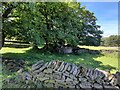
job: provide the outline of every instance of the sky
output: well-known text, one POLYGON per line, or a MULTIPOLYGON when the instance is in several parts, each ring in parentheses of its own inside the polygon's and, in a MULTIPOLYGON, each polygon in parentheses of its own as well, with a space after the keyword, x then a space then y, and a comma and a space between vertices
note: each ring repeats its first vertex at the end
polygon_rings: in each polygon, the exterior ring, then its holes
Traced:
POLYGON ((105 37, 107 37, 111 35, 118 35, 118 3, 116 2, 81 2, 82 7, 83 6, 86 6, 86 9, 90 11, 90 12, 94 12, 94 14, 98 20, 97 19, 97 24, 101 26, 101 27, 100 29, 104 31, 102 32, 104 32, 102 36, 105 37))

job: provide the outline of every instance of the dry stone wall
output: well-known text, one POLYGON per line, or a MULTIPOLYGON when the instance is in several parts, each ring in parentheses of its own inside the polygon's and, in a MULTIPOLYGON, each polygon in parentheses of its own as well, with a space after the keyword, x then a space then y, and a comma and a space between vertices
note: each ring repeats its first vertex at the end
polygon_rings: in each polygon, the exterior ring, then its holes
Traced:
POLYGON ((118 90, 120 85, 118 81, 118 78, 114 75, 116 74, 112 74, 106 71, 101 70, 97 69, 92 69, 81 66, 77 66, 77 65, 61 61, 53 61, 45 63, 46 62, 40 61, 33 65, 32 66, 31 71, 28 73, 26 73, 23 75, 26 80, 32 80, 37 84, 39 82, 43 83, 44 87, 51 88, 49 87, 57 88, 61 87, 62 88, 74 88, 89 89, 93 90, 98 89, 109 89, 114 90, 112 89, 118 90))

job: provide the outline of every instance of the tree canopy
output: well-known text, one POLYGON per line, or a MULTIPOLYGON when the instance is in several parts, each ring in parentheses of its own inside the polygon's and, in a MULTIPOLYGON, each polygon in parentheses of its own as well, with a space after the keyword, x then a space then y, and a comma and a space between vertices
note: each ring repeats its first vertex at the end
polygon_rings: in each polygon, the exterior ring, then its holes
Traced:
POLYGON ((102 38, 103 44, 101 45, 108 46, 119 46, 120 44, 120 35, 109 35, 111 36, 102 38))
POLYGON ((94 46, 100 45, 102 31, 100 30, 100 26, 96 24, 96 22, 97 18, 93 15, 95 14, 91 12, 90 11, 85 9, 85 7, 81 7, 81 4, 77 2, 33 2, 35 3, 31 2, 4 2, 3 5, 2 10, 3 8, 3 35, 4 37, 2 38, 15 38, 16 40, 20 40, 29 42, 36 46, 38 46, 44 44, 45 44, 45 46, 52 44, 54 45, 61 44, 68 44, 72 46, 83 45, 96 45, 94 46))

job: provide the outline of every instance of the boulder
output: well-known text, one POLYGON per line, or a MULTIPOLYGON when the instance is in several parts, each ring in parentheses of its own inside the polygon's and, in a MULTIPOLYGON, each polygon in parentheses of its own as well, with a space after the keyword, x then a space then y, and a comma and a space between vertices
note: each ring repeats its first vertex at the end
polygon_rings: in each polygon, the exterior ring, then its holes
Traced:
POLYGON ((63 51, 64 54, 68 54, 72 53, 72 47, 65 47, 64 46, 63 51))

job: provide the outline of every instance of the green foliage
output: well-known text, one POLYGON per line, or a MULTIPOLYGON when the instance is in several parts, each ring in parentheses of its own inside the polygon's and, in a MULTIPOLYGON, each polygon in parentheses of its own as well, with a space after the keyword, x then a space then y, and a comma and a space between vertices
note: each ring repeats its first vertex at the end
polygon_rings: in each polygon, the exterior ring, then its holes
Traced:
POLYGON ((120 35, 111 35, 111 36, 103 38, 102 37, 103 45, 106 46, 119 46, 120 44, 120 35))
POLYGON ((6 18, 4 16, 3 23, 3 30, 6 37, 7 38, 11 38, 13 37, 18 40, 21 40, 33 43, 33 44, 38 46, 43 44, 46 43, 46 45, 51 44, 57 44, 60 42, 72 45, 73 46, 75 46, 79 44, 86 45, 100 45, 100 41, 102 32, 103 31, 99 30, 100 26, 96 25, 96 20, 97 20, 93 13, 92 13, 84 8, 86 7, 81 7, 80 3, 72 2, 60 2, 56 3, 52 2, 37 2, 33 3, 27 2, 28 3, 20 2, 15 2, 17 3, 9 2, 5 2, 7 3, 3 3, 3 13, 4 15, 6 11, 8 13, 6 18), (6 10, 10 8, 9 12, 6 10))

